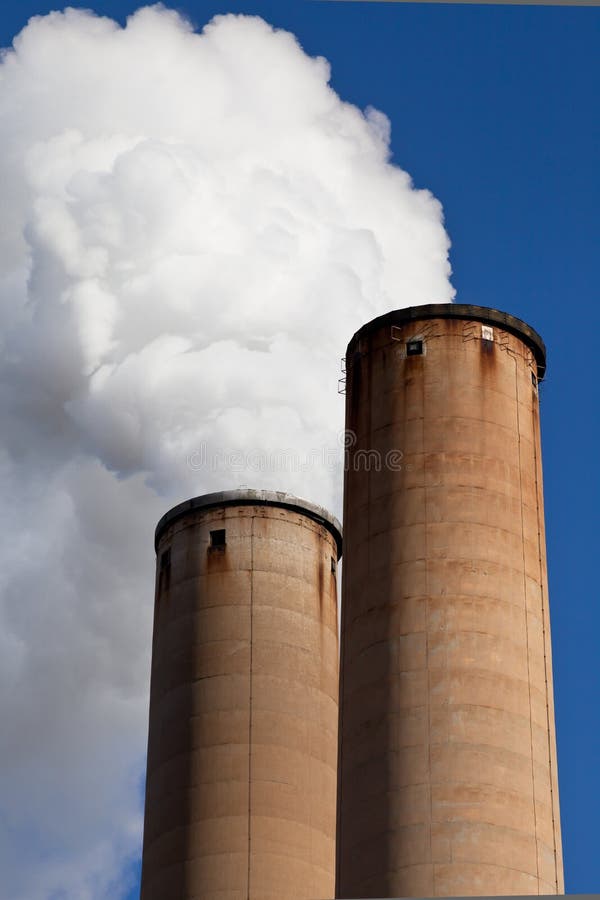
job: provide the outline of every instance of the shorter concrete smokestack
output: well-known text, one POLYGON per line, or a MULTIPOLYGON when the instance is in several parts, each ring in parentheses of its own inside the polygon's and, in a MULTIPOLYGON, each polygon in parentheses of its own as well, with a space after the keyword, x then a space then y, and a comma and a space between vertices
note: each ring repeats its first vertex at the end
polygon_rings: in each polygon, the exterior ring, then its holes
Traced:
POLYGON ((338 651, 336 569, 341 550, 340 524, 323 509, 282 493, 243 490, 205 495, 180 504, 163 517, 156 528, 157 561, 141 900, 240 900, 300 900, 334 896, 334 878, 338 692, 338 651))

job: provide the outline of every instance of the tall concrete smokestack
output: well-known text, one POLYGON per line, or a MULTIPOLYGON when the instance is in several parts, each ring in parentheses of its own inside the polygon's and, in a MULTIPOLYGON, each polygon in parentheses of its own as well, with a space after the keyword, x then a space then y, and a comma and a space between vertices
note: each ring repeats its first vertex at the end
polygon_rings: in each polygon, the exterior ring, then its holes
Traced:
POLYGON ((535 331, 511 315, 476 306, 444 304, 398 310, 366 324, 351 340, 347 354, 347 470, 345 484, 338 815, 337 898, 536 894, 563 892, 540 449, 538 385, 545 372, 545 347, 535 331))
POLYGON ((201 496, 175 507, 162 518, 156 529, 157 566, 141 898, 145 900, 300 900, 333 896, 338 702, 338 654, 336 569, 341 547, 340 524, 323 509, 285 494, 263 491, 234 491, 201 496))

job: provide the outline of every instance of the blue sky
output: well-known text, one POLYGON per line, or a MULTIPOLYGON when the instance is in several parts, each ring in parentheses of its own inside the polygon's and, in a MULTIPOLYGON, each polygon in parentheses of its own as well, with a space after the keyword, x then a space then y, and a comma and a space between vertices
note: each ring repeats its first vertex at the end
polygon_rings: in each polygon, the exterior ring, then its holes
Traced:
MULTIPOLYGON (((521 317, 540 332, 548 347, 548 374, 541 393, 545 490, 561 811, 567 893, 600 892, 600 856, 597 845, 596 812, 600 804, 600 662, 597 637, 600 627, 596 566, 599 496, 597 467, 599 434, 596 359, 600 320, 598 309, 598 209, 600 205, 598 92, 600 87, 600 10, 592 8, 432 5, 351 2, 231 2, 225 3, 180 2, 176 8, 201 28, 215 13, 230 12, 257 14, 276 26, 294 32, 307 54, 326 56, 332 67, 332 86, 345 101, 382 110, 391 120, 393 161, 411 174, 417 187, 429 188, 443 204, 457 301, 499 308, 521 317)), ((54 4, 21 1, 4 7, 0 17, 0 43, 6 47, 31 15, 48 13, 54 4)), ((100 2, 74 5, 124 21, 138 4, 100 2)), ((340 335, 340 355, 350 335, 340 335)))

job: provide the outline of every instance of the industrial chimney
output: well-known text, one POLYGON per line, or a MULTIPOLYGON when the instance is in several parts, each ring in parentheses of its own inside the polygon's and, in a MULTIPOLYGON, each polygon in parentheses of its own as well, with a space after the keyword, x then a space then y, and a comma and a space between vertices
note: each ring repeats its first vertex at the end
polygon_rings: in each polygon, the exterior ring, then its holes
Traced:
POLYGON ((321 508, 282 493, 242 490, 197 497, 174 508, 160 520, 156 532, 157 561, 141 899, 146 900, 302 900, 334 896, 335 816, 338 705, 338 651, 336 570, 341 548, 340 524, 321 508))
POLYGON ((396 310, 369 323, 353 336, 347 351, 347 452, 345 480, 337 862, 337 898, 370 898, 563 893, 540 448, 538 385, 545 371, 545 345, 534 330, 509 314, 472 305, 442 304, 396 310))

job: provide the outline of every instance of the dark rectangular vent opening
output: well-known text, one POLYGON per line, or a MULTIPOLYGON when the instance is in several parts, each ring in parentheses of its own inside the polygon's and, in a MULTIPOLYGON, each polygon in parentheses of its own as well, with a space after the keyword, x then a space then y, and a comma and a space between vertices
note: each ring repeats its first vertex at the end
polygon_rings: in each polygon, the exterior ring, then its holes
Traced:
POLYGON ((409 340, 406 345, 406 352, 407 356, 422 355, 423 351, 423 340, 409 340))
POLYGON ((210 547, 226 547, 226 529, 220 529, 218 530, 212 530, 210 533, 210 547))
POLYGON ((161 553, 159 561, 159 566, 157 590, 156 601, 158 602, 163 594, 167 596, 170 588, 171 566, 171 549, 168 548, 161 553))
POLYGON ((333 556, 332 558, 331 556, 331 572, 335 574, 336 572, 336 561, 333 556))

